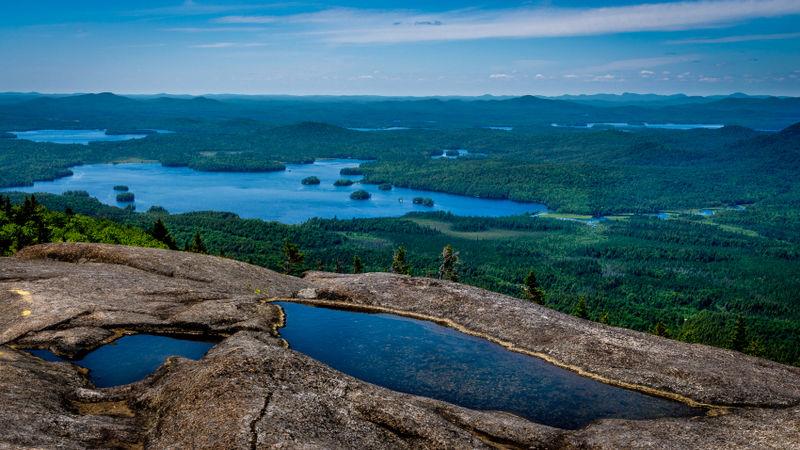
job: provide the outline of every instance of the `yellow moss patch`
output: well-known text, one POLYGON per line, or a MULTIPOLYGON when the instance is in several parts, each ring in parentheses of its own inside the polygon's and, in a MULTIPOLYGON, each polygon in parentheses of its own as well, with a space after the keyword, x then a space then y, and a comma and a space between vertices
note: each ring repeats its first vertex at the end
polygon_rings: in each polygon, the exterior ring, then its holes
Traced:
POLYGON ((135 413, 131 410, 126 401, 110 401, 94 402, 90 403, 73 401, 73 405, 77 408, 80 414, 85 415, 100 415, 122 417, 134 417, 135 413))
POLYGON ((21 316, 23 317, 27 317, 31 315, 32 314, 31 310, 24 310, 21 312, 21 316))

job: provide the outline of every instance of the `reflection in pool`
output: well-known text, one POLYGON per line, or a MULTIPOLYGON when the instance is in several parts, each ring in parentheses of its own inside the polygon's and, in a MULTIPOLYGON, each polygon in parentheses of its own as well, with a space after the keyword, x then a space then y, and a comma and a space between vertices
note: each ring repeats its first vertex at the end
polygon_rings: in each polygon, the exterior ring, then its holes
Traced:
MULTIPOLYGON (((67 361, 88 369, 91 381, 98 387, 108 387, 128 384, 145 378, 153 372, 170 356, 180 356, 191 359, 200 359, 216 343, 209 341, 190 339, 182 339, 166 336, 143 334, 137 334, 123 337, 111 343, 98 348, 90 352, 80 359, 67 361)), ((66 361, 47 350, 30 350, 32 354, 48 361, 66 361)))
POLYGON ((278 331, 292 349, 306 354, 338 370, 368 382, 394 390, 438 399, 474 409, 507 411, 546 425, 574 429, 600 418, 648 419, 652 418, 702 415, 705 411, 676 402, 604 384, 555 366, 540 359, 507 350, 499 345, 433 323, 393 315, 346 311, 294 303, 280 302, 286 313, 286 325, 278 331))

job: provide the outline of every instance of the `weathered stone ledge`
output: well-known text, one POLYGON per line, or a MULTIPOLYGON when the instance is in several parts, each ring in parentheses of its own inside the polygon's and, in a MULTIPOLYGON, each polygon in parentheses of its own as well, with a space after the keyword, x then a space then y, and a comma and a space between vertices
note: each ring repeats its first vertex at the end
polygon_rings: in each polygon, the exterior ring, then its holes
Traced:
POLYGON ((223 258, 160 250, 85 244, 53 244, 28 248, 13 258, 0 258, 0 431, 0 448, 390 448, 800 448, 800 408, 797 404, 800 373, 797 369, 723 350, 681 343, 583 321, 514 299, 463 285, 383 274, 345 275, 311 273, 302 280, 223 258), (559 430, 504 413, 475 411, 438 401, 387 390, 353 378, 287 348, 276 329, 284 322, 283 311, 268 299, 306 297, 305 301, 330 301, 353 308, 379 309, 431 320, 490 338, 515 350, 535 354, 594 376, 673 394, 702 403, 754 406, 729 408, 722 415, 652 420, 599 420, 579 430, 559 430), (48 363, 14 347, 37 346, 65 354, 79 354, 129 332, 202 333, 223 338, 199 362, 172 357, 153 374, 138 383, 97 390, 80 369, 68 363, 48 363))
POLYGON ((416 278, 385 273, 370 273, 353 275, 309 272, 304 279, 319 287, 298 291, 299 301, 329 302, 340 307, 354 307, 377 310, 440 322, 464 332, 483 337, 516 351, 538 356, 558 365, 609 383, 700 405, 764 407, 790 407, 800 405, 800 368, 788 366, 728 350, 697 344, 689 344, 656 336, 579 319, 535 304, 478 288, 434 279, 416 278))

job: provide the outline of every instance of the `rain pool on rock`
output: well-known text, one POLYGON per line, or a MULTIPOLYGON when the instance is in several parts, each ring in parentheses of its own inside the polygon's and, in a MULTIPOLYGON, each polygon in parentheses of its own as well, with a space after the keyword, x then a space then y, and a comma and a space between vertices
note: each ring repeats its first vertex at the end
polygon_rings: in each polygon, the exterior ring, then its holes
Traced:
POLYGON ((64 359, 47 350, 29 350, 32 354, 48 361, 68 361, 85 368, 89 369, 89 377, 96 387, 109 387, 127 384, 143 379, 152 373, 170 356, 179 356, 196 360, 202 358, 209 349, 215 345, 214 341, 182 338, 160 335, 136 334, 122 337, 108 344, 102 346, 88 353, 81 358, 73 360, 64 359))
POLYGON ((601 383, 558 367, 537 358, 510 351, 499 345, 432 323, 389 314, 358 312, 312 306, 298 303, 278 302, 286 314, 286 324, 279 332, 292 348, 356 378, 394 390, 438 399, 474 409, 506 411, 546 425, 571 429, 582 427, 592 421, 603 418, 645 419, 703 415, 705 411, 680 403, 601 383))

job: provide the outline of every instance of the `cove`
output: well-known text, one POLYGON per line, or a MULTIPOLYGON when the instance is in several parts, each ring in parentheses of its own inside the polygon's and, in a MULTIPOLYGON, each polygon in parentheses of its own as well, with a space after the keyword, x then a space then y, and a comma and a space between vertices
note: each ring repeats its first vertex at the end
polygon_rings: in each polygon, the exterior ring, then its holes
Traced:
POLYGON ((101 388, 127 384, 143 379, 152 373, 170 356, 180 356, 191 359, 200 359, 216 343, 209 341, 180 338, 159 335, 137 334, 122 337, 109 344, 100 347, 88 353, 80 359, 68 360, 60 357, 47 350, 30 350, 29 353, 48 361, 68 361, 89 370, 89 376, 94 385, 101 388))
POLYGON ((608 385, 576 374, 536 358, 510 351, 499 345, 434 323, 389 314, 357 312, 286 302, 277 302, 286 313, 286 324, 279 332, 292 348, 356 378, 397 391, 438 399, 473 409, 506 411, 539 423, 566 429, 575 429, 601 418, 650 419, 665 417, 683 417, 703 415, 705 411, 678 402, 608 385))
POLYGON ((337 187, 332 184, 339 178, 349 178, 358 181, 361 176, 343 176, 339 173, 342 168, 355 167, 365 161, 341 159, 319 160, 312 164, 287 164, 286 171, 253 173, 235 172, 202 172, 184 167, 165 167, 157 163, 97 164, 72 167, 73 175, 51 181, 36 182, 33 186, 0 189, 0 191, 44 192, 58 194, 68 191, 84 190, 106 204, 125 207, 117 201, 113 185, 127 185, 135 196, 135 206, 138 211, 145 211, 153 205, 162 206, 172 213, 215 210, 233 212, 244 218, 255 218, 293 224, 303 222, 311 218, 344 218, 397 217, 413 211, 444 210, 463 216, 506 216, 546 211, 546 207, 541 204, 479 198, 396 187, 389 191, 381 191, 377 185, 356 183, 350 186, 337 187), (371 199, 364 201, 350 199, 350 193, 362 188, 371 194, 371 199), (433 207, 412 204, 414 196, 430 198, 434 201, 433 207), (318 185, 304 185, 300 182, 308 176, 316 176, 322 182, 318 185))
MULTIPOLYGON (((118 134, 110 135, 106 134, 106 130, 32 130, 34 131, 12 132, 18 139, 28 140, 36 142, 45 142, 61 144, 81 144, 86 145, 91 142, 104 141, 121 141, 145 138, 147 134, 118 134)), ((167 130, 152 130, 160 133, 167 130)))

